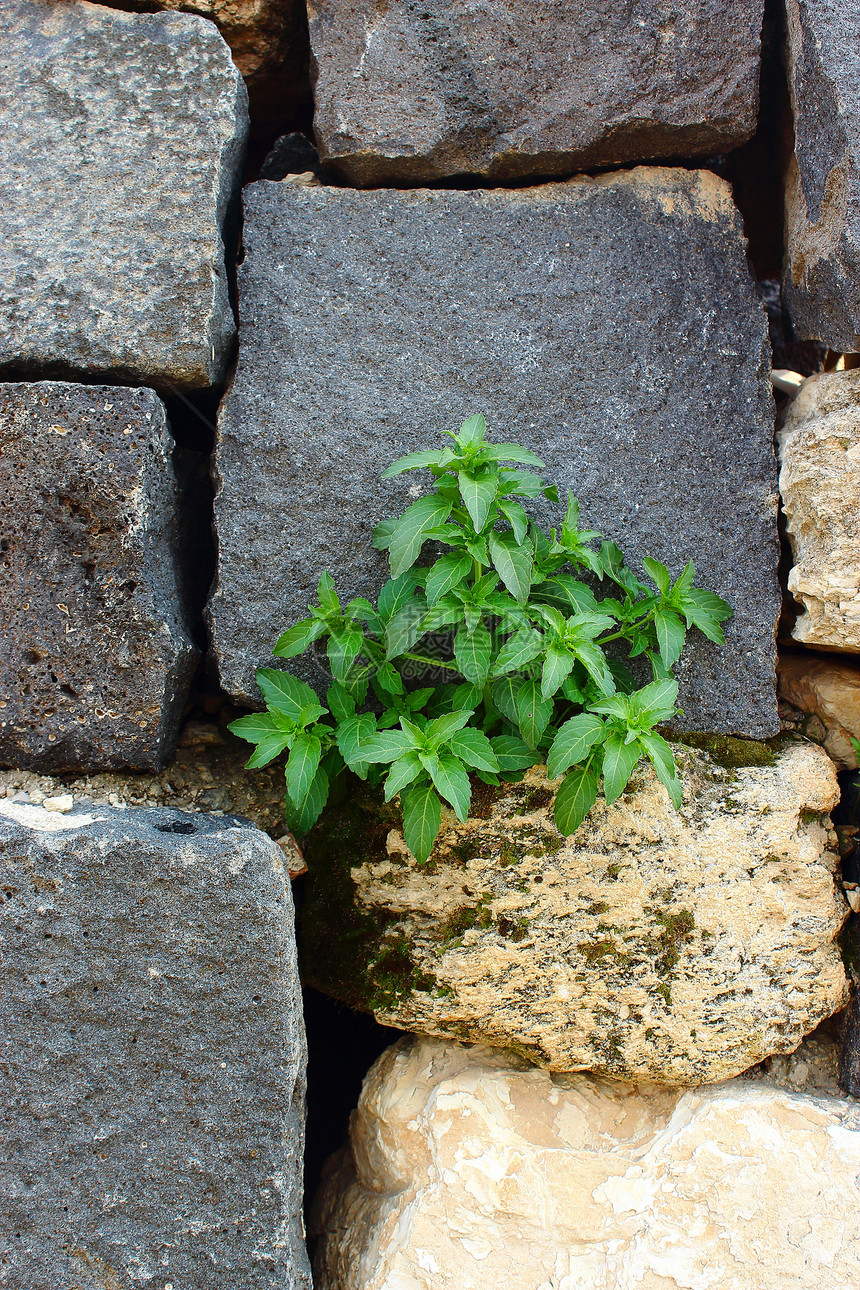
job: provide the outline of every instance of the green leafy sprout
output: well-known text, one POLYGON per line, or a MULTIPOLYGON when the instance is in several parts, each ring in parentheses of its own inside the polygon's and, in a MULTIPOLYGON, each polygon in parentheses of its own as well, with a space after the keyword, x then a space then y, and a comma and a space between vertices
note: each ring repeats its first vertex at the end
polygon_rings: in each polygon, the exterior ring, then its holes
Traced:
POLYGON ((446 447, 409 454, 387 468, 383 479, 421 468, 433 475, 433 490, 413 502, 398 519, 385 520, 374 529, 373 546, 388 553, 391 575, 374 604, 362 596, 342 605, 329 572, 321 574, 315 606, 279 638, 272 653, 285 660, 324 646, 332 679, 323 705, 311 686, 280 669, 262 669, 256 674, 267 710, 234 720, 229 729, 256 746, 247 767, 262 767, 286 751, 286 822, 299 836, 309 831, 325 807, 333 780, 347 768, 362 779, 383 784, 387 802, 399 794, 406 843, 417 861, 426 862, 440 828, 444 802, 464 821, 470 809, 473 775, 490 785, 519 780, 528 767, 545 760, 550 778, 564 777, 555 796, 554 821, 562 834, 573 835, 596 801, 600 785, 609 804, 623 792, 641 758, 648 758, 677 809, 683 795, 671 748, 656 728, 675 717, 678 686, 672 675, 691 627, 722 645, 722 623, 733 613, 721 597, 693 585, 694 567, 690 562, 675 580, 663 563, 645 558, 646 583, 626 565, 619 547, 594 530, 580 530, 578 501, 570 496, 560 528, 543 533, 518 499, 560 499, 539 473, 544 464, 532 452, 513 443, 489 444, 482 414, 468 418, 446 447), (640 689, 617 654, 646 659, 654 679, 640 689), (417 564, 427 543, 445 551, 429 565, 417 564), (598 601, 595 586, 611 593, 598 601))

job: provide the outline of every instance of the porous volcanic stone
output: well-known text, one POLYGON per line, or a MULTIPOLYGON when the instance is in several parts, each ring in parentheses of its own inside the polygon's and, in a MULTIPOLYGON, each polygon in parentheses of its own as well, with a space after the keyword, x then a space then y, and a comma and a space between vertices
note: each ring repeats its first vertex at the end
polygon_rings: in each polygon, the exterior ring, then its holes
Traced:
POLYGON ((839 799, 835 768, 821 747, 797 742, 779 755, 764 744, 716 740, 711 754, 676 744, 685 800, 679 813, 644 762, 626 793, 608 808, 601 798, 573 838, 563 839, 552 823, 553 794, 540 766, 460 825, 450 812, 427 865, 417 865, 402 840, 398 812, 373 796, 351 798, 303 842, 310 874, 303 924, 303 974, 310 983, 402 1029, 510 1048, 554 1071, 589 1069, 624 1079, 695 1085, 732 1077, 768 1056, 792 1051, 813 1028, 847 1002, 846 978, 835 939, 849 910, 832 877, 838 862, 827 813, 839 799), (759 764, 723 766, 716 759, 759 764))
POLYGON ((509 1285, 522 1290, 703 1290, 707 1286, 751 1290, 774 1286, 803 1290, 843 1290, 860 1282, 856 1213, 860 1198, 860 1106, 844 1098, 804 1095, 739 1080, 714 1088, 684 1092, 642 1088, 581 1076, 556 1079, 487 1049, 405 1039, 383 1054, 369 1074, 350 1125, 350 1148, 334 1160, 318 1200, 312 1225, 319 1240, 315 1290, 476 1290, 509 1285))
POLYGON ((228 294, 222 231, 240 171, 247 131, 247 94, 227 47, 214 25, 194 15, 168 13, 130 14, 74 0, 59 5, 36 0, 6 0, 0 32, 0 199, 4 230, 0 260, 0 369, 38 376, 98 375, 171 388, 205 387, 221 380, 235 331, 228 294))
POLYGON ((789 407, 780 437, 780 492, 794 561, 786 583, 802 608, 792 631, 793 638, 805 645, 860 653, 860 370, 809 376, 789 407))
POLYGON ((662 157, 713 154, 744 142, 756 128, 762 0, 738 0, 728 22, 724 5, 715 0, 695 5, 670 2, 657 7, 639 0, 620 8, 609 1, 574 7, 560 0, 489 0, 478 7, 468 0, 456 0, 441 7, 400 0, 382 5, 376 0, 316 0, 309 6, 316 135, 323 155, 358 184, 432 180, 449 175, 474 173, 500 179, 569 174, 577 170, 662 157))
POLYGON ((853 0, 786 0, 788 40, 787 63, 794 122, 795 143, 786 178, 786 261, 784 291, 796 333, 802 338, 817 338, 839 352, 860 352, 860 11, 853 0))
POLYGON ((295 962, 290 888, 280 847, 244 821, 167 811, 100 808, 60 815, 35 807, 0 801, 0 858, 4 983, 0 1030, 5 1111, 2 1130, 3 1185, 0 1212, 3 1285, 30 1290, 130 1290, 143 1284, 184 1290, 311 1290, 301 1230, 301 1166, 304 1120, 304 1034, 295 962))
MULTIPOLYGON (((765 315, 747 271, 741 225, 727 185, 708 172, 642 168, 629 172, 524 190, 368 192, 259 183, 246 188, 245 260, 240 269, 241 350, 236 378, 221 410, 217 459, 218 583, 209 609, 222 684, 235 697, 259 704, 254 675, 282 630, 302 616, 323 569, 331 569, 344 595, 375 593, 386 576, 387 560, 370 547, 373 524, 400 511, 430 477, 417 474, 381 483, 381 470, 401 452, 432 445, 474 411, 485 412, 492 437, 526 443, 546 461, 548 478, 579 495, 584 523, 617 539, 635 565, 650 553, 678 571, 693 558, 700 583, 724 596, 735 610, 725 651, 699 638, 691 643, 679 672, 687 728, 768 736, 777 732, 773 636, 778 613, 776 488, 765 315)), ((542 519, 557 524, 561 515, 547 506, 542 519)))
POLYGON ((176 492, 164 406, 151 390, 46 382, 0 386, 0 764, 50 770, 160 767, 171 753, 198 654, 184 626, 176 554, 176 492))

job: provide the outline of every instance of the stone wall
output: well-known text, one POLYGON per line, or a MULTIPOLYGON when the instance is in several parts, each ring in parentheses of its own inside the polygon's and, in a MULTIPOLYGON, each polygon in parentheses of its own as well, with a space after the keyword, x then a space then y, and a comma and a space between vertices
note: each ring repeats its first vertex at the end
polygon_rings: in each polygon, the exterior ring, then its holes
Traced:
MULTIPOLYGON (((851 1286, 857 1267, 860 901, 860 305, 857 294, 860 20, 848 0, 603 5, 334 3, 330 0, 6 0, 0 37, 0 210, 0 916, 5 1135, 0 1190, 0 1286, 15 1290, 310 1290, 302 1207, 306 1058, 298 979, 404 1034, 369 1073, 345 1146, 329 1164, 311 1218, 317 1290, 522 1287, 851 1286), (279 634, 301 619, 327 569, 343 598, 376 597, 388 573, 375 525, 427 494, 425 475, 380 478, 392 458, 427 447, 480 411, 493 439, 537 453, 551 482, 578 495, 581 525, 620 545, 638 575, 650 556, 729 602, 725 644, 693 630, 677 668, 680 710, 660 725, 679 768, 677 791, 642 758, 622 795, 597 803, 569 838, 553 822, 559 780, 538 764, 499 784, 472 774, 469 818, 446 808, 427 862, 409 851, 396 795, 346 776, 314 829, 296 841, 284 824, 283 720, 249 772, 233 721, 265 722, 257 668, 312 710, 342 662, 320 648, 284 664, 271 653, 279 634), (301 956, 297 956, 290 878, 301 883, 301 956), (784 209, 784 236, 763 212, 784 209)), ((341 1039, 347 1014, 333 1005, 325 1051, 341 1053, 310 1101, 367 1072, 341 1039)), ((565 509, 534 489, 531 518, 560 533, 565 509)))

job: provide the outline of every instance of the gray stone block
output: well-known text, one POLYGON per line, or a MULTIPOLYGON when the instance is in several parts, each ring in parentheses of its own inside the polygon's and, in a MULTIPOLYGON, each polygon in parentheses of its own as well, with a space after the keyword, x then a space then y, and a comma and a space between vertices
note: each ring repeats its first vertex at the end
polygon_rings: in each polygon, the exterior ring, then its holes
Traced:
POLYGON ((14 1290, 168 1290, 311 1290, 300 1218, 305 1052, 292 923, 292 897, 279 846, 237 818, 96 807, 58 816, 38 807, 0 801, 0 875, 4 986, 0 1014, 4 1106, 0 1200, 0 1284, 14 1290))
POLYGON ((176 491, 164 405, 152 390, 46 382, 0 386, 0 764, 52 771, 122 767, 159 769, 172 751, 197 655, 183 621, 180 579, 176 565, 177 528, 176 491))
POLYGON ((755 131, 763 0, 736 0, 728 14, 722 0, 654 5, 643 0, 620 6, 608 0, 577 6, 558 0, 487 0, 478 7, 469 0, 452 0, 441 7, 401 0, 382 5, 376 0, 315 0, 309 11, 316 108, 315 133, 323 155, 357 184, 416 183, 458 174, 478 174, 502 180, 573 174, 577 170, 665 157, 714 154, 743 143, 755 131))
POLYGON ((788 40, 787 65, 794 120, 795 143, 786 178, 786 256, 784 294, 796 332, 801 338, 816 338, 839 352, 860 353, 860 11, 853 0, 786 0, 788 40))
POLYGON ((228 293, 222 231, 242 164, 247 127, 247 93, 227 47, 213 23, 185 13, 128 14, 74 0, 57 5, 39 0, 5 0, 0 35, 0 200, 4 231, 0 262, 0 370, 37 376, 95 375, 170 388, 202 387, 221 381, 235 331, 228 293))
POLYGON ((386 577, 387 561, 370 547, 372 526, 408 505, 410 488, 428 486, 418 474, 381 482, 382 468, 404 452, 437 443, 439 434, 480 409, 494 438, 525 443, 547 461, 546 477, 580 496, 583 522, 617 540, 635 564, 652 554, 677 572, 693 558, 700 583, 724 596, 736 611, 724 650, 696 637, 678 672, 687 727, 768 736, 778 731, 774 671, 774 628, 779 609, 773 416, 765 317, 746 265, 741 225, 727 185, 706 171, 644 169, 528 190, 368 192, 259 183, 246 189, 245 260, 240 270, 242 344, 236 378, 222 407, 217 454, 218 581, 209 609, 223 685, 236 697, 259 704, 254 677, 281 631, 302 616, 322 570, 330 569, 345 595, 375 592, 386 577))

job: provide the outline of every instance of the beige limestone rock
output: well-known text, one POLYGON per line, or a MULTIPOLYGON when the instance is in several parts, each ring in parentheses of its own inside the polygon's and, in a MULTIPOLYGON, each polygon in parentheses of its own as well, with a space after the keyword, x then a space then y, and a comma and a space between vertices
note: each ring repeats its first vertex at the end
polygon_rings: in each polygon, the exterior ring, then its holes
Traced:
POLYGON ((852 1100, 799 1094, 742 1080, 686 1092, 620 1084, 582 1075, 553 1077, 496 1051, 426 1040, 399 1042, 381 1057, 368 1076, 350 1128, 351 1149, 334 1158, 316 1205, 311 1228, 321 1234, 314 1281, 316 1290, 686 1290, 845 1290, 860 1283, 860 1244, 856 1218, 860 1198, 860 1107, 852 1100))
POLYGON ((572 839, 563 839, 552 822, 552 795, 540 766, 463 825, 449 818, 427 866, 417 866, 379 801, 352 802, 305 842, 310 874, 304 918, 304 973, 310 983, 403 1029, 513 1049, 553 1071, 591 1069, 622 1078, 694 1085, 732 1077, 769 1055, 793 1051, 804 1035, 846 1002, 845 972, 834 940, 848 909, 832 878, 837 861, 826 815, 838 798, 834 766, 820 746, 795 742, 777 755, 764 745, 719 740, 722 752, 753 749, 765 764, 726 769, 701 750, 675 745, 686 793, 678 814, 649 768, 641 764, 627 793, 609 808, 601 799, 572 839))
POLYGON ((788 576, 788 588, 804 608, 791 635, 805 645, 860 652, 860 370, 818 374, 808 378, 788 410, 780 441, 780 490, 795 563, 788 576))
POLYGON ((802 655, 781 655, 778 664, 779 692, 782 699, 820 723, 824 737, 817 738, 840 769, 853 769, 857 767, 857 758, 849 737, 860 738, 860 667, 824 656, 802 655))

